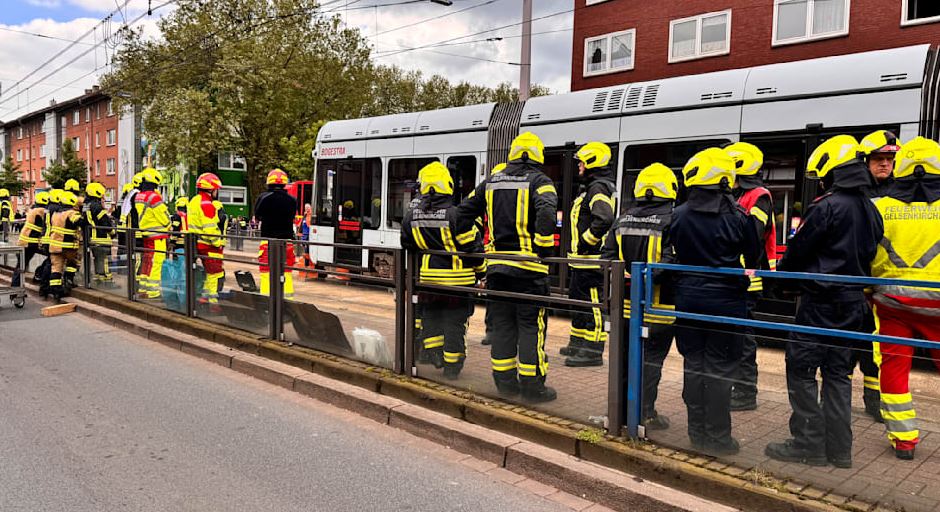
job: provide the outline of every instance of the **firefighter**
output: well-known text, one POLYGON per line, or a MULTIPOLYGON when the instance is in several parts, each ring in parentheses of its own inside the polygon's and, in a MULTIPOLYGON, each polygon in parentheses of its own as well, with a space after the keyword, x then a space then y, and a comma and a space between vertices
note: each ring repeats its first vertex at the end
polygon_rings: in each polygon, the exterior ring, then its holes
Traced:
POLYGON ((175 202, 175 210, 170 219, 170 231, 171 233, 169 238, 170 252, 176 252, 185 248, 185 234, 188 230, 188 224, 187 211, 188 199, 185 197, 178 197, 175 202))
MULTIPOLYGON (((268 173, 266 180, 268 190, 260 195, 254 206, 255 216, 261 224, 261 238, 293 241, 293 217, 297 209, 296 199, 287 192, 285 188, 289 182, 289 176, 281 169, 274 169, 268 173)), ((270 292, 270 278, 268 244, 267 240, 260 242, 259 249, 260 293, 267 296, 270 292)), ((294 297, 294 289, 292 271, 285 267, 283 293, 285 298, 290 299, 294 297)), ((296 264, 294 243, 285 243, 286 252, 285 259, 286 267, 292 267, 296 264)))
MULTIPOLYGON (((570 220, 571 238, 568 258, 585 261, 577 263, 570 263, 571 275, 569 298, 599 303, 604 279, 599 265, 590 261, 599 259, 604 238, 614 220, 614 196, 616 188, 613 172, 609 167, 612 152, 607 145, 599 142, 590 142, 579 149, 574 157, 578 162, 579 176, 585 184, 583 190, 575 199, 570 209, 570 220)), ((562 349, 562 354, 568 356, 563 364, 572 367, 603 366, 603 353, 608 334, 604 329, 601 310, 596 306, 589 312, 576 312, 572 314, 568 346, 562 349)))
MULTIPOLYGON (((940 145, 936 142, 919 137, 903 145, 897 155, 897 165, 893 172, 895 182, 888 195, 874 201, 884 223, 884 235, 872 264, 872 275, 876 277, 915 280, 940 281, 940 260, 937 256, 937 249, 940 245, 940 145)), ((889 438, 898 459, 913 460, 916 446, 920 438, 909 383, 914 346, 881 342, 879 349, 881 357, 881 407, 889 438)), ((873 298, 879 334, 940 342, 940 289, 885 285, 875 287, 873 298)), ((940 369, 940 350, 929 351, 935 365, 940 369)))
MULTIPOLYGON (((436 161, 422 168, 419 174, 420 202, 406 212, 402 222, 401 245, 406 250, 429 250, 455 252, 483 252, 479 232, 465 243, 455 237, 457 208, 453 202, 453 180, 447 167, 436 161)), ((465 338, 469 320, 474 308, 473 300, 465 294, 450 294, 446 295, 421 293, 418 300, 422 305, 422 345, 428 361, 437 368, 443 368, 444 377, 451 380, 457 379, 463 367, 466 356, 465 338)), ((473 286, 476 282, 475 262, 463 257, 425 254, 420 256, 419 283, 452 286, 473 286)))
MULTIPOLYGON (((489 244, 491 239, 486 228, 487 223, 484 215, 475 220, 478 230, 483 233, 482 240, 485 248, 489 244)), ((490 172, 491 175, 498 173, 505 169, 507 163, 499 163, 492 168, 490 172)), ((490 333, 486 330, 484 337, 481 341, 482 345, 487 346, 491 345, 490 337, 490 333)), ((483 269, 484 273, 481 277, 485 280, 485 259, 483 262, 483 269)), ((471 195, 474 193, 471 190, 471 195)))
MULTIPOLYGON (((735 184, 733 193, 738 203, 750 217, 754 218, 759 238, 762 242, 758 270, 775 270, 777 262, 776 232, 772 194, 764 185, 762 177, 763 154, 760 149, 749 143, 739 142, 727 146, 725 150, 735 163, 735 184)), ((757 406, 758 379, 757 352, 757 343, 753 328, 745 327, 744 343, 742 349, 742 358, 732 391, 731 411, 755 410, 757 406)), ((762 277, 751 277, 747 297, 748 317, 752 318, 764 289, 762 277)))
POLYGON ((65 296, 74 282, 74 276, 79 262, 78 258, 80 242, 80 230, 83 222, 79 207, 78 197, 74 193, 62 191, 60 198, 61 209, 54 214, 51 219, 51 230, 49 250, 51 261, 51 272, 49 277, 48 290, 56 300, 65 296))
POLYGON ((53 215, 61 209, 60 199, 63 191, 60 189, 53 188, 49 193, 49 201, 45 210, 44 223, 44 232, 40 242, 40 251, 48 255, 48 250, 50 242, 50 238, 52 229, 51 219, 53 215))
POLYGON ((2 241, 6 242, 14 220, 14 211, 10 197, 9 189, 4 188, 0 188, 0 230, 2 230, 2 241))
MULTIPOLYGON (((678 264, 730 268, 754 268, 760 253, 760 243, 754 221, 736 202, 732 194, 735 179, 734 162, 723 149, 710 148, 697 153, 682 170, 688 193, 688 200, 674 210, 670 234, 678 264)), ((676 338, 679 351, 684 357, 684 378, 683 397, 688 413, 688 434, 693 448, 711 455, 730 455, 739 452, 739 443, 732 436, 730 408, 731 386, 741 359, 744 331, 735 325, 720 325, 680 319, 676 325, 676 338)), ((748 279, 743 276, 683 272, 675 276, 675 293, 676 309, 684 312, 745 318, 747 314, 747 297, 748 279)))
MULTIPOLYGON (((865 161, 876 184, 872 189, 872 198, 878 198, 889 194, 894 182, 892 175, 895 162, 895 156, 899 149, 901 143, 891 131, 879 130, 868 135, 860 142, 861 150, 864 154, 865 161)), ((877 422, 883 422, 880 403, 879 371, 875 344, 869 349, 854 351, 855 360, 863 374, 863 400, 866 412, 877 422)), ((876 328, 873 311, 869 311, 867 315, 868 320, 866 329, 873 332, 876 328)))
MULTIPOLYGON (((539 257, 551 256, 554 246, 554 234, 557 209, 557 195, 552 181, 541 170, 544 160, 544 145, 538 137, 530 132, 525 132, 514 139, 511 145, 507 167, 501 172, 486 178, 458 208, 458 243, 469 245, 476 236, 475 220, 486 214, 491 243, 487 249, 488 254, 539 257)), ((492 302, 486 314, 487 329, 491 337, 491 359, 494 379, 498 392, 506 397, 521 393, 522 399, 531 403, 551 401, 558 397, 556 391, 544 385, 549 362, 544 351, 547 321, 545 307, 517 301, 492 302)), ((495 258, 487 261, 486 286, 489 290, 548 296, 549 292, 548 265, 539 261, 523 261, 495 258)))
POLYGON ((218 304, 220 281, 224 274, 223 265, 223 242, 218 209, 213 203, 221 186, 221 180, 214 173, 203 173, 196 180, 197 194, 190 200, 187 208, 188 220, 190 232, 198 235, 197 242, 197 252, 201 260, 206 273, 206 278, 200 296, 199 303, 208 305, 211 312, 220 312, 218 304))
MULTIPOLYGON (((882 218, 868 197, 872 178, 860 155, 858 142, 850 135, 838 135, 824 142, 810 155, 806 172, 809 177, 817 177, 826 191, 810 205, 779 266, 780 271, 822 273, 849 276, 870 276, 870 265, 883 234, 882 218)), ((788 394, 792 412, 789 424, 792 438, 780 443, 770 443, 765 450, 766 455, 777 460, 819 466, 830 464, 840 468, 850 468, 852 464, 851 385, 849 378, 853 365, 853 351, 863 347, 849 340, 791 332, 786 348, 786 366, 788 394), (816 372, 821 372, 823 381, 820 395, 816 372)), ((801 291, 795 321, 798 325, 864 332, 866 328, 867 303, 863 285, 845 283, 805 281, 800 283, 801 291)))
POLYGON ((89 241, 94 259, 94 280, 102 284, 112 283, 112 276, 109 263, 111 252, 113 225, 110 217, 102 204, 102 200, 106 191, 103 185, 93 181, 85 187, 86 199, 83 208, 85 222, 91 228, 89 241))
POLYGON ((77 196, 81 193, 81 185, 79 181, 73 178, 74 179, 68 179, 65 183, 63 187, 64 191, 73 193, 77 196))
POLYGON ((143 171, 139 191, 134 198, 135 211, 140 232, 143 252, 137 276, 141 298, 150 299, 156 299, 160 297, 162 269, 162 265, 167 253, 167 242, 170 223, 169 212, 157 187, 162 184, 162 177, 156 169, 148 168, 143 171))
MULTIPOLYGON (((629 208, 613 225, 606 238, 601 256, 604 259, 625 261, 629 265, 635 262, 669 262, 673 261, 670 228, 674 205, 677 197, 678 185, 674 172, 664 165, 655 162, 638 173, 633 193, 637 205, 629 208)), ((644 318, 648 332, 643 349, 644 364, 642 390, 642 422, 648 430, 664 430, 671 424, 666 416, 658 414, 655 407, 663 363, 671 347, 674 335, 674 317, 647 313, 644 318)), ((653 307, 661 309, 674 309, 672 287, 668 280, 653 284, 653 307)), ((624 305, 624 317, 630 319, 630 299, 626 298, 624 305)), ((628 278, 625 298, 630 296, 628 278)))
POLYGON ((24 262, 18 266, 12 279, 12 286, 17 287, 21 285, 21 275, 20 268, 24 272, 29 270, 30 263, 34 255, 40 252, 40 247, 41 239, 45 231, 45 219, 46 207, 49 201, 49 193, 45 191, 41 191, 35 194, 35 204, 27 211, 24 224, 19 234, 18 245, 24 248, 24 262))

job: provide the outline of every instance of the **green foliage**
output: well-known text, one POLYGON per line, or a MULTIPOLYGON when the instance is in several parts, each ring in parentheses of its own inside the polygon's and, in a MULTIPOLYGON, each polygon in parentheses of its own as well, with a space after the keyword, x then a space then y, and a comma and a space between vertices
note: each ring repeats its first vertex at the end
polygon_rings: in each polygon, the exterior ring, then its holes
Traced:
POLYGON ((586 428, 578 431, 576 435, 577 439, 591 444, 595 444, 603 440, 604 436, 604 432, 599 429, 590 428, 586 428))
POLYGON ((45 180, 52 188, 62 188, 67 180, 76 178, 83 190, 86 182, 87 172, 86 163, 80 159, 75 151, 71 139, 66 139, 63 144, 61 151, 62 157, 60 161, 57 161, 45 170, 44 175, 45 180))
POLYGON ((3 162, 0 172, 0 188, 4 188, 8 190, 11 196, 17 196, 25 189, 30 187, 30 182, 21 179, 20 169, 20 165, 14 162, 12 156, 8 155, 3 162))

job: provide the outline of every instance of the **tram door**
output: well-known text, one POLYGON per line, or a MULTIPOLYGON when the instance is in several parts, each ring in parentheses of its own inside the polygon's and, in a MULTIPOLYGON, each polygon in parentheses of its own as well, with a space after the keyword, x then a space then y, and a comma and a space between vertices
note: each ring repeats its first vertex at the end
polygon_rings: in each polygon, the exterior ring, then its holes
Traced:
MULTIPOLYGON (((577 167, 574 161, 574 154, 578 148, 573 144, 560 148, 545 149, 545 163, 542 169, 553 182, 558 196, 558 200, 556 217, 555 246, 552 256, 559 257, 566 257, 570 246, 570 229, 568 212, 572 202, 579 192, 577 178, 577 167)), ((569 269, 567 265, 551 265, 550 270, 550 277, 551 287, 561 292, 566 292, 569 279, 569 269)))
MULTIPOLYGON (((371 195, 366 193, 364 166, 362 161, 342 161, 337 162, 334 180, 335 214, 336 223, 335 228, 334 242, 340 244, 349 244, 362 245, 363 209, 371 195)), ((362 266, 362 249, 342 248, 337 247, 335 253, 336 263, 340 265, 362 266)))

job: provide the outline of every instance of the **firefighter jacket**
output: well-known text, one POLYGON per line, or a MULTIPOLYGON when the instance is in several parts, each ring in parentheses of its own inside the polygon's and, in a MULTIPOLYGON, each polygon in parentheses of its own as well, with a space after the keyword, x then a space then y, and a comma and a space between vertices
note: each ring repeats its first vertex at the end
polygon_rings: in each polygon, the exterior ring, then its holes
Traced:
POLYGON ((0 200, 0 221, 10 222, 14 221, 14 210, 11 202, 9 199, 0 200))
POLYGON ((187 213, 177 210, 171 217, 170 229, 171 233, 170 239, 176 248, 182 248, 185 244, 185 238, 184 234, 188 231, 188 222, 187 213))
POLYGON ((99 198, 93 198, 89 197, 83 206, 83 210, 85 222, 91 227, 90 236, 90 243, 97 245, 111 245, 111 236, 113 229, 112 219, 108 214, 99 198))
POLYGON ((46 210, 45 206, 35 205, 31 209, 27 211, 24 224, 19 237, 18 245, 25 247, 30 244, 39 244, 45 232, 45 218, 46 210))
MULTIPOLYGON (((456 252, 482 252, 482 245, 479 232, 468 244, 458 243, 456 235, 456 208, 450 195, 432 193, 422 196, 417 206, 407 211, 402 221, 401 238, 402 247, 409 250, 425 250, 456 252)), ((429 284, 464 286, 473 286, 476 281, 476 274, 483 271, 481 258, 470 258, 463 256, 449 256, 433 254, 422 254, 419 275, 419 282, 429 284)))
MULTIPOLYGON (((852 276, 870 276, 871 264, 876 255, 876 248, 883 237, 884 227, 881 215, 869 198, 872 178, 866 165, 858 159, 833 169, 833 185, 831 191, 817 198, 807 209, 801 225, 788 243, 787 250, 778 266, 778 270, 852 276)), ((854 298, 862 295, 865 285, 830 282, 804 282, 800 285, 804 291, 825 299, 854 298)))
POLYGON ((52 219, 56 212, 62 211, 63 208, 59 203, 51 203, 46 207, 44 217, 44 233, 40 241, 40 244, 48 247, 51 241, 52 227, 52 219))
MULTIPOLYGON (((759 260, 759 270, 775 270, 777 265, 776 227, 775 222, 772 196, 771 192, 763 186, 760 179, 749 176, 750 180, 740 182, 740 187, 734 191, 738 203, 756 222, 754 223, 762 243, 762 254, 759 260)), ((751 276, 748 292, 763 292, 763 281, 761 277, 751 276)))
MULTIPOLYGON (((275 187, 261 194, 255 204, 254 210, 255 216, 261 223, 260 233, 263 238, 293 240, 293 230, 292 219, 297 210, 297 200, 282 187, 275 187)), ((245 222, 241 219, 239 223, 240 229, 247 229, 240 226, 245 222)))
MULTIPOLYGON (((614 200, 616 188, 612 173, 608 168, 594 171, 587 171, 588 183, 574 201, 569 212, 571 233, 568 258, 589 260, 599 259, 604 239, 615 218, 614 207, 614 200)), ((571 263, 570 267, 580 269, 600 269, 599 264, 585 263, 571 263)))
MULTIPOLYGON (((918 184, 904 180, 896 183, 889 196, 877 199, 874 204, 883 219, 884 227, 884 238, 880 241, 872 266, 872 275, 876 277, 934 281, 940 282, 940 186, 940 180, 925 181, 918 191, 918 184)), ((904 309, 923 315, 940 316, 940 289, 891 285, 875 286, 873 298, 877 302, 895 308, 904 309)))
MULTIPOLYGON (((136 197, 141 191, 135 188, 126 195, 122 203, 120 218, 120 225, 125 228, 134 229, 139 228, 139 216, 136 207, 136 197)), ((140 238, 144 235, 137 230, 134 234, 136 238, 140 238)))
MULTIPOLYGON (((641 201, 638 205, 629 209, 615 222, 606 238, 601 255, 604 259, 621 260, 627 263, 627 272, 630 272, 630 265, 635 262, 660 263, 672 263, 674 258, 670 236, 673 208, 672 201, 641 201)), ((653 307, 663 309, 674 309, 672 288, 670 281, 663 276, 659 279, 654 279, 653 300, 653 307)), ((654 314, 644 314, 646 322, 661 324, 674 324, 674 317, 654 314)), ((627 287, 624 304, 624 317, 630 319, 630 280, 626 279, 627 287)))
MULTIPOLYGON (((469 245, 477 237, 476 219, 485 215, 490 241, 486 249, 488 254, 498 254, 547 257, 551 255, 554 247, 554 234, 557 211, 557 194, 552 181, 536 165, 526 162, 511 162, 502 172, 490 176, 476 188, 458 208, 457 215, 458 243, 469 245)), ((548 274, 548 265, 542 262, 487 259, 487 273, 499 273, 522 277, 537 277, 548 274)))
POLYGON ((215 247, 223 247, 223 241, 219 213, 210 194, 199 191, 190 201, 187 207, 189 231, 198 235, 197 242, 203 245, 207 245, 215 247))
MULTIPOLYGON (((761 245, 754 222, 734 200, 729 191, 709 190, 702 187, 691 187, 688 194, 688 200, 674 210, 670 232, 677 263, 684 265, 735 268, 742 269, 742 259, 747 268, 755 268, 760 254, 761 245)), ((745 276, 727 276, 705 273, 683 272, 675 278, 676 288, 702 294, 715 293, 744 293, 750 284, 745 276)))
POLYGON ((66 250, 77 250, 80 245, 80 232, 83 222, 82 214, 78 211, 70 208, 59 211, 54 214, 51 219, 51 230, 49 250, 50 253, 60 253, 66 250))
POLYGON ((161 196, 158 191, 149 189, 140 191, 136 194, 134 203, 140 230, 148 230, 141 233, 142 237, 157 239, 165 239, 169 237, 167 233, 170 224, 169 213, 168 209, 161 196))

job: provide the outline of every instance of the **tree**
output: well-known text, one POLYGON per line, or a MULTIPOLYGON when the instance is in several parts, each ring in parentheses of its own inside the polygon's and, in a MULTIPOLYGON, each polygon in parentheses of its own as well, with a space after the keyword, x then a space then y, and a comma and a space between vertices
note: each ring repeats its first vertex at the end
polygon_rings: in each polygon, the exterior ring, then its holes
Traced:
POLYGON ((65 184, 69 179, 76 179, 84 189, 87 173, 86 163, 80 159, 74 149, 71 139, 66 139, 62 146, 62 158, 54 163, 44 171, 44 180, 53 188, 63 188, 65 184))
POLYGON ((25 189, 30 187, 30 182, 21 179, 20 169, 20 165, 15 163, 11 155, 7 155, 3 162, 0 172, 0 188, 4 188, 8 190, 11 196, 17 196, 25 189))
POLYGON ((347 118, 361 110, 367 99, 372 72, 368 46, 358 30, 343 28, 338 17, 327 18, 318 13, 317 0, 179 0, 177 9, 158 23, 163 38, 147 41, 138 33, 129 34, 127 43, 117 56, 115 70, 102 82, 106 90, 118 99, 118 107, 137 105, 143 109, 145 131, 149 137, 160 142, 157 155, 166 165, 185 162, 191 166, 220 150, 230 150, 245 158, 249 182, 255 195, 264 187, 265 172, 287 158, 284 142, 294 136, 304 139, 306 131, 318 121, 347 118))

